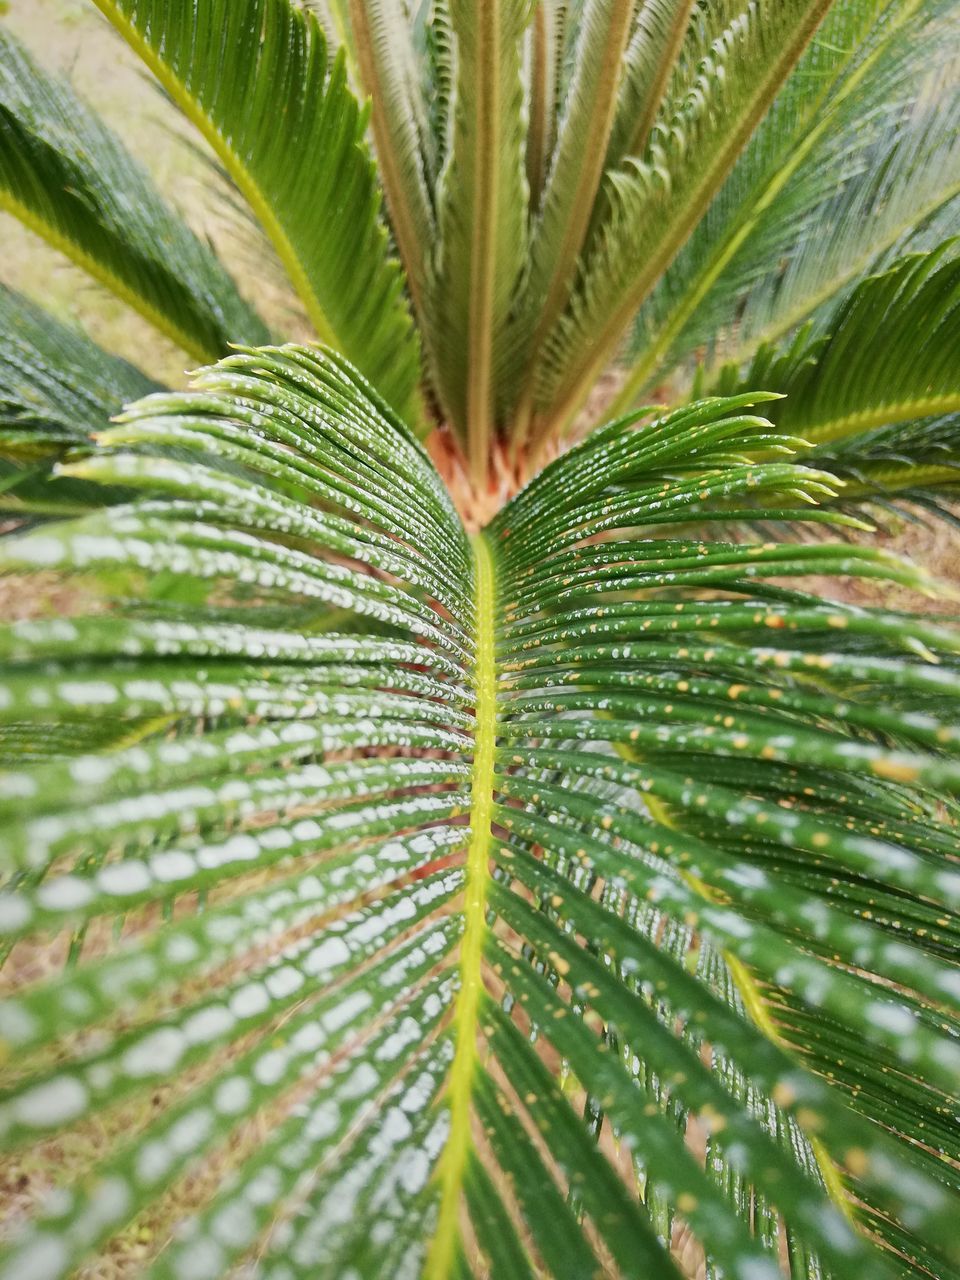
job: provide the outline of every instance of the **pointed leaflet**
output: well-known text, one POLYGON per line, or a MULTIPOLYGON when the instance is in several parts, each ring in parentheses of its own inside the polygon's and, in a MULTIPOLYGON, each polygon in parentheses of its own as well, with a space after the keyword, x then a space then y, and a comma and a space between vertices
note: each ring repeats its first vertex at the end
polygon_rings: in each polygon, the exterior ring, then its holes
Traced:
POLYGON ((363 141, 364 118, 347 84, 342 54, 328 69, 326 44, 316 18, 285 0, 255 0, 239 5, 229 0, 193 0, 189 5, 171 5, 165 0, 95 0, 98 6, 141 56, 176 103, 207 140, 268 233, 321 338, 343 351, 401 414, 414 414, 419 370, 416 338, 402 293, 402 274, 389 256, 372 161, 363 141))
POLYGON ((147 175, 120 142, 63 81, 40 70, 9 32, 0 28, 0 207, 15 215, 142 314, 195 358, 210 359, 222 355, 231 341, 262 341, 267 337, 265 326, 241 298, 221 264, 161 199, 147 175))
POLYGON ((109 751, 84 743, 0 777, 0 929, 26 966, 43 949, 48 975, 0 1003, 0 1035, 13 1051, 0 1091, 0 1134, 6 1149, 101 1118, 106 1137, 70 1190, 41 1202, 0 1253, 0 1277, 67 1274, 148 1206, 163 1219, 166 1191, 185 1174, 205 1172, 190 1220, 151 1264, 155 1277, 218 1277, 255 1252, 265 1274, 396 1274, 401 1263, 429 1276, 579 1274, 596 1265, 676 1280, 662 1224, 689 1223, 714 1271, 742 1280, 775 1279, 781 1213, 796 1255, 879 1278, 902 1273, 830 1203, 841 1162, 856 1196, 844 1209, 908 1257, 946 1262, 952 1246, 953 1147, 939 1112, 956 1068, 956 968, 944 953, 960 930, 960 891, 944 857, 954 835, 933 816, 941 796, 960 791, 960 743, 946 708, 960 698, 956 633, 921 622, 826 604, 764 581, 826 570, 924 579, 877 552, 671 539, 670 519, 721 521, 750 500, 795 520, 792 500, 831 492, 829 475, 775 459, 787 439, 745 409, 754 396, 701 402, 637 430, 616 422, 540 475, 471 546, 421 448, 341 360, 314 348, 245 351, 200 374, 191 392, 155 395, 134 406, 69 473, 138 490, 142 500, 5 540, 2 567, 96 576, 108 614, 2 628, 0 723, 43 731, 83 723, 136 736, 109 751), (862 1051, 838 1069, 816 1032, 825 1018, 838 1020, 904 1083, 892 1114, 862 1051), (641 1201, 595 1141, 594 1116, 609 1124, 647 1189, 641 1201), (704 1168, 684 1140, 688 1125, 710 1136, 711 1163, 704 1168), (758 998, 778 1007, 782 1033, 751 1013, 758 998), (48 966, 67 929, 72 962, 58 974, 48 966), (774 461, 746 468, 736 458, 762 443, 774 461), (119 946, 108 939, 111 917, 129 920, 119 946), (168 569, 180 594, 154 589, 168 569), (163 1109, 141 1105, 163 1083, 163 1109))

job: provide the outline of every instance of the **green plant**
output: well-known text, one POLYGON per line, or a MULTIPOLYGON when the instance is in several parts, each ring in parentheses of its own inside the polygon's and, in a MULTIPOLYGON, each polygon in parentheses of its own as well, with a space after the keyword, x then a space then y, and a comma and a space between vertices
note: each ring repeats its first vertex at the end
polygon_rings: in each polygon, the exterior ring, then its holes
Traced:
POLYGON ((923 571, 863 541, 795 539, 798 526, 864 531, 872 505, 910 500, 940 509, 955 487, 960 406, 956 4, 951 0, 590 0, 574 3, 338 0, 305 13, 286 0, 95 0, 207 142, 271 240, 324 345, 276 345, 208 247, 187 230, 106 128, 0 30, 0 201, 203 360, 188 389, 162 389, 20 297, 0 298, 0 419, 11 535, 0 541, 0 568, 26 591, 37 572, 71 586, 60 614, 1 627, 0 924, 10 980, 0 1014, 6 1061, 0 1129, 9 1169, 32 1142, 71 1166, 0 1249, 2 1280, 146 1269, 152 1277, 416 1276, 939 1277, 960 1275, 957 1231, 958 844, 960 633, 925 616, 837 602, 801 589, 810 575, 865 578, 942 591, 923 571), (587 390, 626 345, 610 424, 570 434, 587 390), (675 409, 635 407, 669 373, 675 409))

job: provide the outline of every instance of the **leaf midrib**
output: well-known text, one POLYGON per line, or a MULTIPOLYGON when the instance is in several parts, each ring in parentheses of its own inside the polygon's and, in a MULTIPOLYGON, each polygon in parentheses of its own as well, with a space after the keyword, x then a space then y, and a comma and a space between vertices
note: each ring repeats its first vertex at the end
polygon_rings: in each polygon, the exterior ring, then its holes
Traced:
POLYGON ((497 264, 497 215, 500 193, 500 153, 503 128, 499 73, 501 57, 500 31, 501 27, 500 0, 485 0, 478 13, 476 38, 480 49, 480 83, 477 87, 477 140, 473 157, 474 170, 471 182, 477 205, 471 240, 472 286, 469 307, 468 328, 470 352, 466 400, 466 425, 471 473, 478 481, 486 474, 492 401, 494 299, 497 264))
POLYGON ((450 1131, 437 1171, 440 1188, 440 1205, 437 1227, 424 1270, 425 1280, 445 1280, 451 1273, 459 1244, 459 1221, 463 1187, 472 1145, 471 1126, 473 1080, 478 1063, 477 1040, 483 987, 482 972, 490 866, 495 741, 496 737, 495 581, 492 553, 482 533, 472 538, 475 572, 476 644, 475 668, 476 718, 472 777, 471 836, 467 854, 464 905, 464 930, 460 954, 460 987, 453 1016, 456 1050, 450 1072, 448 1092, 450 1131))

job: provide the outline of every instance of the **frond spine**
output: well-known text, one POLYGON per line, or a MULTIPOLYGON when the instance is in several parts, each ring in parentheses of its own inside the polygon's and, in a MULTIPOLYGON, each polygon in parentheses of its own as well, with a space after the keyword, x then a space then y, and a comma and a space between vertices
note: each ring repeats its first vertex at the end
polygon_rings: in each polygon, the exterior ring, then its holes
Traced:
POLYGON ((461 1196, 471 1145, 471 1093, 477 1058, 478 1021, 483 993, 482 964, 487 927, 486 917, 493 803, 493 787, 497 705, 497 680, 495 650, 495 577, 493 557, 486 539, 480 534, 473 538, 476 605, 476 647, 475 668, 476 720, 472 780, 471 837, 467 855, 464 912, 465 923, 460 956, 460 986, 455 1013, 456 1049, 449 1077, 450 1134, 438 1171, 441 1189, 440 1211, 436 1231, 424 1271, 427 1280, 447 1280, 459 1245, 459 1219, 461 1196))

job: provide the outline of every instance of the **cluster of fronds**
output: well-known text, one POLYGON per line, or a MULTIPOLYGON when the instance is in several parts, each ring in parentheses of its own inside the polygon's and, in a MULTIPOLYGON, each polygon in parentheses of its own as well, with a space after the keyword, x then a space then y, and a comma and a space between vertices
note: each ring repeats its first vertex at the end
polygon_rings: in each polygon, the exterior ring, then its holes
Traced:
POLYGON ((955 0, 441 0, 409 5, 393 0, 95 0, 202 136, 273 245, 321 343, 277 346, 210 248, 183 224, 105 125, 0 29, 0 202, 208 366, 169 391, 16 295, 0 293, 0 501, 16 527, 0 540, 0 573, 27 592, 39 574, 65 586, 62 615, 0 626, 1 1173, 11 1181, 27 1146, 74 1156, 0 1242, 0 1280, 110 1274, 122 1257, 155 1278, 650 1276, 651 1280, 949 1280, 957 1275, 960 879, 960 631, 923 616, 832 602, 804 590, 804 579, 866 578, 932 594, 942 586, 876 546, 790 537, 798 526, 862 533, 871 504, 948 503, 960 476, 960 287, 955 0), (544 468, 479 532, 469 532, 421 440, 432 423, 449 428, 481 483, 498 457, 519 466, 565 433, 598 375, 624 355, 618 416, 544 468), (669 374, 692 397, 671 412, 634 403, 669 374))

